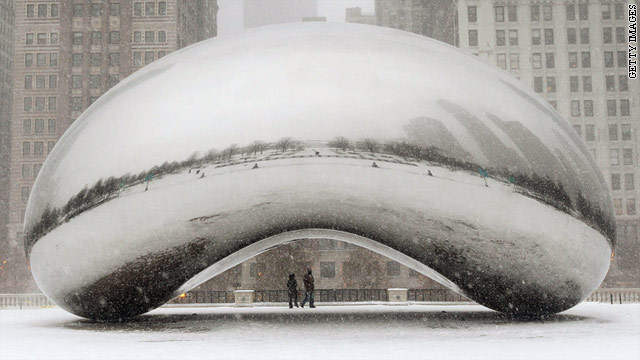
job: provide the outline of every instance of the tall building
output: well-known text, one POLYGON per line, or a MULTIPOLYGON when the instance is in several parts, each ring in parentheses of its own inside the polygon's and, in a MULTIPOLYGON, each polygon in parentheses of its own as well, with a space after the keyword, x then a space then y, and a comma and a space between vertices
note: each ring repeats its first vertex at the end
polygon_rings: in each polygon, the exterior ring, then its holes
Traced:
POLYGON ((411 32, 439 40, 454 45, 457 43, 456 33, 457 21, 456 0, 375 0, 375 11, 377 19, 377 25, 411 32))
POLYGON ((9 291, 23 291, 28 289, 20 288, 19 283, 30 277, 26 265, 22 243, 24 214, 31 187, 46 157, 58 139, 80 114, 103 93, 136 70, 171 52, 196 42, 216 35, 217 0, 122 1, 118 0, 96 2, 87 0, 33 1, 17 0, 15 4, 14 81, 14 93, 11 150, 8 240, 2 243, 9 257, 22 258, 22 266, 13 269, 14 285, 0 284, 9 291))
POLYGON ((367 14, 369 13, 362 13, 362 9, 359 7, 355 7, 353 8, 346 8, 345 18, 345 22, 350 23, 359 23, 363 24, 376 25, 377 20, 375 13, 367 14))
POLYGON ((10 267, 7 250, 9 248, 7 228, 9 212, 9 178, 10 160, 11 120, 12 98, 13 76, 12 72, 13 66, 14 11, 13 0, 0 0, 0 284, 5 276, 5 269, 10 267))
POLYGON ((640 243, 638 235, 640 192, 638 159, 640 102, 640 82, 636 79, 629 79, 627 66, 628 26, 627 1, 608 1, 572 2, 555 0, 543 2, 524 0, 506 2, 463 0, 458 3, 460 47, 470 51, 484 61, 511 73, 548 101, 563 117, 569 120, 578 135, 584 140, 603 173, 611 189, 617 222, 617 247, 613 265, 605 282, 609 286, 640 286, 640 243))
POLYGON ((317 0, 244 0, 244 29, 262 26, 276 24, 296 22, 302 22, 304 18, 317 18, 317 0))

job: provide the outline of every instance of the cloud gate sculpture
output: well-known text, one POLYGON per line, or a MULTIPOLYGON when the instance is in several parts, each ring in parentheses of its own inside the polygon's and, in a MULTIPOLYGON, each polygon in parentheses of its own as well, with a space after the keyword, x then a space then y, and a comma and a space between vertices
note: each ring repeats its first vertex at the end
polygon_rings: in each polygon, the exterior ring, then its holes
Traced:
POLYGON ((104 320, 124 319, 149 311, 218 274, 276 245, 301 239, 328 238, 354 243, 395 259, 489 308, 516 315, 536 315, 560 312, 579 303, 598 287, 607 272, 615 239, 613 211, 604 178, 579 137, 557 112, 518 80, 446 44, 401 31, 363 25, 312 23, 259 28, 236 36, 209 40, 178 51, 143 68, 107 92, 80 116, 59 141, 37 178, 27 208, 25 247, 37 285, 59 306, 79 316, 104 320))

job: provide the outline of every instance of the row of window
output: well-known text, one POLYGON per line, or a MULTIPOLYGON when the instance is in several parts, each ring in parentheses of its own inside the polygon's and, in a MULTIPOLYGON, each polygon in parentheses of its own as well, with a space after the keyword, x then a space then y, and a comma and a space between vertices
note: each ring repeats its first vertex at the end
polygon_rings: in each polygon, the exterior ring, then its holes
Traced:
POLYGON ((59 33, 37 33, 34 37, 34 33, 27 33, 25 39, 26 45, 46 45, 48 44, 53 45, 57 45, 59 42, 59 33), (35 39, 35 44, 34 42, 35 39))
MULTIPOLYGON (((331 261, 329 262, 320 262, 320 278, 335 278, 336 274, 336 263, 331 261)), ((253 278, 257 278, 261 276, 265 273, 266 265, 265 263, 251 263, 249 266, 249 275, 253 278)), ((386 261, 386 276, 401 276, 401 267, 399 263, 394 261, 386 261)), ((410 270, 408 275, 412 277, 418 277, 418 272, 410 270)), ((342 264, 342 265, 350 266, 348 262, 342 264)))
POLYGON ((37 18, 45 18, 49 17, 54 18, 59 18, 59 3, 53 3, 50 4, 46 3, 42 3, 38 4, 28 3, 26 6, 26 18, 35 18, 37 15, 37 18))
MULTIPOLYGON (((102 66, 102 53, 89 53, 90 66, 94 67, 98 67, 102 66)), ((73 53, 72 56, 71 63, 72 67, 81 67, 84 65, 83 60, 84 58, 83 53, 73 53)), ((120 66, 120 53, 108 53, 108 62, 109 66, 120 66)))
MULTIPOLYGON (((91 45, 102 45, 102 31, 91 31, 90 33, 91 45)), ((72 32, 72 45, 82 45, 84 41, 84 32, 72 32)), ((120 44, 120 31, 109 31, 109 44, 120 44)))
MULTIPOLYGON (((132 55, 133 55, 133 65, 136 66, 142 66, 143 64, 143 53, 144 55, 144 65, 148 65, 156 59, 156 55, 154 51, 144 51, 144 53, 139 51, 134 51, 132 55)), ((157 54, 157 59, 159 59, 166 55, 166 51, 158 51, 157 54)))
MULTIPOLYGON (((156 2, 150 1, 148 2, 144 2, 144 16, 166 15, 167 5, 165 1, 158 2, 156 7, 156 2), (157 13, 156 11, 157 8, 157 13)), ((143 2, 134 2, 134 16, 143 16, 143 2)))
POLYGON ((35 97, 35 105, 34 102, 34 98, 30 97, 24 97, 24 105, 23 109, 25 112, 34 111, 44 111, 46 110, 53 111, 57 110, 57 99, 54 95, 53 97, 35 97))
MULTIPOLYGON (((615 173, 611 175, 611 186, 612 190, 622 190, 622 187, 621 174, 615 173)), ((623 179, 624 177, 624 190, 634 190, 634 174, 632 173, 625 173, 623 179)))
POLYGON ((133 36, 133 43, 142 43, 142 36, 144 33, 144 43, 154 43, 156 42, 161 43, 166 43, 166 31, 143 31, 145 32, 138 31, 134 31, 133 36), (157 37, 156 35, 157 32, 157 37))
MULTIPOLYGON (((553 4, 532 4, 530 7, 530 21, 553 21, 553 4)), ((508 5, 506 8, 506 19, 510 22, 514 22, 518 21, 518 9, 516 5, 508 5)), ((571 21, 576 20, 576 3, 569 3, 565 5, 565 16, 566 20, 571 21)), ((587 3, 579 3, 577 7, 577 15, 580 20, 588 20, 589 16, 589 9, 587 3)), ((625 4, 621 2, 615 2, 614 9, 615 19, 621 20, 625 18, 625 4)), ((494 6, 494 16, 495 22, 505 22, 505 6, 494 6)), ((608 20, 612 19, 611 6, 608 2, 601 5, 601 15, 603 20, 608 20)), ((468 16, 467 19, 469 23, 477 23, 477 6, 467 6, 467 12, 468 16)))
MULTIPOLYGON (((555 77, 551 76, 546 77, 547 86, 545 91, 543 85, 543 78, 537 75, 534 79, 534 89, 537 93, 548 92, 552 93, 556 91, 556 84, 555 77)), ((605 75, 605 83, 607 91, 616 91, 616 75, 605 75)), ((628 75, 618 75, 618 91, 623 92, 628 91, 628 75)), ((569 76, 569 84, 570 92, 579 92, 579 88, 580 76, 569 76)), ((592 92, 592 80, 591 76, 583 76, 583 92, 592 92)))
MULTIPOLYGON (((630 199, 626 199, 626 214, 629 215, 635 215, 636 213, 636 200, 633 198, 628 198, 630 199)), ((622 203, 623 199, 613 199, 614 209, 615 215, 624 215, 623 210, 623 205, 622 203)))
MULTIPOLYGON (((50 75, 35 75, 35 89, 57 89, 58 75, 52 74, 50 75)), ((34 89, 34 75, 25 75, 24 88, 27 89, 34 89)))
MULTIPOLYGON (((90 74, 89 77, 89 88, 94 89, 100 89, 102 86, 102 75, 98 74, 90 74)), ((72 75, 72 89, 83 89, 83 75, 72 75)), ((110 88, 119 82, 119 74, 108 74, 108 87, 110 88)))
POLYGON ((44 119, 33 119, 35 120, 27 119, 23 119, 23 134, 32 134, 32 130, 34 134, 45 134, 45 123, 46 125, 46 132, 49 134, 56 134, 56 119, 47 119, 46 124, 44 119))
MULTIPOLYGON (((568 62, 569 68, 591 68, 591 51, 582 51, 578 57, 578 52, 568 52, 568 62)), ((605 68, 613 68, 616 63, 614 60, 614 51, 604 51, 604 64, 605 68)), ((532 67, 535 69, 542 69, 542 53, 532 53, 532 67)), ((555 58, 554 53, 545 53, 545 66, 547 69, 551 69, 555 68, 555 58)), ((617 67, 626 67, 626 51, 618 51, 616 55, 617 57, 617 67)), ((519 69, 519 53, 509 53, 511 65, 509 69, 519 69)), ((507 69, 506 64, 506 54, 500 52, 497 56, 497 65, 503 69, 507 69)))
MULTIPOLYGON (((553 29, 531 29, 531 45, 541 45, 544 35, 544 45, 554 45, 554 33, 553 29)), ((517 28, 508 30, 496 30, 496 46, 507 46, 507 33, 508 35, 508 45, 513 46, 518 45, 519 41, 518 32, 517 28)), ((578 34, 577 29, 573 28, 567 28, 567 43, 572 45, 577 44, 578 34)), ((623 27, 616 27, 615 34, 616 43, 626 43, 626 29, 623 27)), ((469 46, 478 46, 479 41, 478 36, 478 30, 468 30, 468 38, 469 46)), ((613 30, 610 26, 603 29, 603 42, 606 44, 613 43, 613 30)), ((590 37, 589 28, 580 28, 580 44, 590 44, 590 37)))
MULTIPOLYGON (((22 155, 26 157, 27 156, 45 156, 45 141, 23 141, 23 146, 22 155)), ((46 141, 46 151, 48 155, 55 145, 55 141, 46 141)))
POLYGON ((23 179, 29 179, 36 178, 42 166, 42 164, 22 164, 22 168, 21 177, 23 179))
MULTIPOLYGON (((89 9, 89 15, 92 17, 101 17, 103 12, 102 3, 91 3, 89 9)), ((85 16, 85 11, 84 4, 80 3, 75 3, 77 4, 73 4, 72 13, 73 17, 81 17, 85 16)), ((120 3, 113 2, 109 4, 109 16, 120 16, 120 3)))
POLYGON ((38 54, 30 53, 25 53, 25 67, 34 67, 34 54, 36 59, 35 65, 38 67, 47 67, 47 58, 49 58, 49 66, 54 67, 58 66, 58 53, 36 53, 38 54))
MULTIPOLYGON (((615 99, 606 100, 607 116, 618 116, 618 108, 617 104, 619 103, 619 116, 630 116, 630 103, 628 99, 615 100, 615 99)), ((571 100, 571 117, 577 117, 581 115, 581 111, 580 100, 571 100)), ((593 116, 593 100, 583 100, 584 110, 584 116, 590 117, 593 116)))
MULTIPOLYGON (((71 110, 74 111, 79 112, 84 110, 82 97, 76 96, 75 96, 71 98, 71 110)), ((93 104, 98 98, 98 96, 93 96, 89 97, 89 105, 93 104)))

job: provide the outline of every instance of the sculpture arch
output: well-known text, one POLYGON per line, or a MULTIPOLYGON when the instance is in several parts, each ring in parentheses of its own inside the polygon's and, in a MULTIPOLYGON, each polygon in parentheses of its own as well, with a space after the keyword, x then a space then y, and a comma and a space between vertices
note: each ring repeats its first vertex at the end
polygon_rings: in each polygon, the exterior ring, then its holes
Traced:
POLYGON ((25 222, 25 246, 37 284, 58 305, 80 316, 111 321, 135 316, 156 307, 214 275, 270 247, 302 236, 322 236, 355 243, 388 256, 495 310, 521 315, 549 314, 572 307, 596 289, 606 274, 615 240, 613 211, 606 184, 589 152, 564 119, 517 80, 452 47, 422 37, 390 29, 350 24, 295 24, 252 30, 240 36, 209 40, 172 54, 140 70, 106 93, 69 128, 43 166, 30 197, 25 222))

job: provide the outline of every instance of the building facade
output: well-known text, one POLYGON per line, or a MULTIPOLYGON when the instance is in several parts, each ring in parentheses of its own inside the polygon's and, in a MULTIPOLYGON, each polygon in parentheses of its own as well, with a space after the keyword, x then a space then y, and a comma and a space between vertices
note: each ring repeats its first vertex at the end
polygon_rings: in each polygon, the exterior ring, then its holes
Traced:
POLYGON ((0 0, 0 278, 4 277, 5 269, 11 266, 6 250, 8 249, 8 237, 7 228, 9 212, 9 176, 10 162, 11 120, 13 76, 13 49, 14 25, 14 14, 15 12, 13 0, 0 0))
MULTIPOLYGON (((18 281, 30 278, 22 246, 22 225, 30 190, 41 166, 58 139, 80 114, 101 95, 120 81, 140 68, 171 52, 196 42, 216 35, 217 0, 124 1, 54 0, 45 1, 37 0, 29 1, 17 0, 15 6, 14 73, 13 77, 14 93, 11 132, 11 158, 8 237, 6 250, 10 257, 22 259, 22 265, 12 270, 19 273, 13 277, 18 281)), ((17 285, 6 285, 9 291, 25 291, 17 285)))
POLYGON ((464 0, 458 2, 460 47, 471 52, 484 61, 511 73, 548 101, 565 118, 569 120, 578 135, 583 139, 602 171, 610 187, 617 221, 617 248, 612 267, 605 282, 606 286, 640 286, 640 273, 637 265, 640 260, 640 244, 638 232, 640 196, 638 154, 638 132, 640 125, 640 81, 629 78, 627 64, 628 31, 627 1, 493 1, 464 0))
POLYGON ((244 0, 243 15, 245 29, 275 24, 298 22, 302 22, 304 18, 317 18, 317 0, 244 0))
POLYGON ((456 35, 457 21, 456 0, 375 0, 375 11, 377 19, 377 25, 411 32, 425 36, 454 45, 457 43, 456 35))
POLYGON ((362 9, 359 7, 355 7, 353 8, 346 8, 345 17, 345 22, 350 23, 358 23, 363 24, 376 25, 377 19, 375 13, 367 14, 369 13, 362 13, 362 9))

